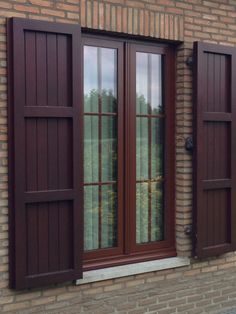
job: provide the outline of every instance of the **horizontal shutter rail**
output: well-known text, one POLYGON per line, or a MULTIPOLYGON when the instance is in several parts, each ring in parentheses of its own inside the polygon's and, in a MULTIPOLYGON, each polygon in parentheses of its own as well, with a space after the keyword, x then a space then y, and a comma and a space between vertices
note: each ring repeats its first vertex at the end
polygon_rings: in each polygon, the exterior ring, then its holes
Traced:
POLYGON ((33 107, 29 106, 30 107, 24 107, 24 113, 25 117, 64 117, 62 118, 68 117, 72 117, 73 115, 73 108, 67 107, 43 107, 44 106, 36 107, 37 106, 33 107))
POLYGON ((231 47, 229 47, 222 45, 215 45, 208 43, 210 44, 203 42, 198 42, 198 48, 199 52, 204 53, 221 54, 227 56, 233 56, 231 55, 235 53, 235 48, 231 47))
POLYGON ((33 275, 27 276, 25 280, 27 285, 33 288, 36 287, 44 285, 47 285, 49 281, 50 282, 54 280, 52 279, 56 276, 60 276, 60 280, 58 280, 58 283, 62 283, 68 280, 68 276, 69 277, 73 276, 73 270, 69 269, 65 271, 58 271, 50 273, 35 275, 33 275))
POLYGON ((203 188, 204 190, 217 189, 231 188, 232 184, 232 183, 231 179, 215 179, 213 180, 203 180, 202 185, 203 183, 203 188))
POLYGON ((225 247, 225 246, 229 246, 229 244, 224 245, 226 244, 219 244, 217 245, 212 246, 210 247, 206 247, 202 249, 204 250, 208 250, 208 249, 212 250, 221 249, 225 247))
POLYGON ((76 36, 77 36, 80 31, 80 26, 75 24, 59 23, 54 23, 45 21, 41 21, 28 19, 23 19, 15 17, 13 21, 13 28, 15 24, 23 30, 33 31, 45 33, 45 29, 47 29, 47 33, 53 33, 65 35, 69 37, 76 36))
POLYGON ((28 203, 40 202, 55 201, 72 200, 74 197, 74 191, 72 190, 56 190, 54 191, 48 191, 30 192, 26 192, 25 195, 25 202, 28 203))
POLYGON ((231 113, 215 112, 207 112, 203 113, 203 119, 204 121, 221 122, 221 121, 223 122, 227 122, 232 120, 232 115, 231 113))
POLYGON ((231 245, 229 244, 220 244, 222 245, 218 245, 209 247, 204 247, 203 250, 203 254, 205 250, 206 253, 207 251, 207 255, 211 255, 214 256, 228 252, 231 250, 231 245))
MULTIPOLYGON (((60 273, 61 275, 66 274, 67 274, 73 271, 73 269, 67 269, 65 272, 64 270, 62 271, 52 272, 48 273, 44 273, 43 276, 52 276, 56 273, 60 273)), ((42 274, 38 274, 36 275, 28 275, 27 278, 30 279, 38 278, 42 277, 42 274)))

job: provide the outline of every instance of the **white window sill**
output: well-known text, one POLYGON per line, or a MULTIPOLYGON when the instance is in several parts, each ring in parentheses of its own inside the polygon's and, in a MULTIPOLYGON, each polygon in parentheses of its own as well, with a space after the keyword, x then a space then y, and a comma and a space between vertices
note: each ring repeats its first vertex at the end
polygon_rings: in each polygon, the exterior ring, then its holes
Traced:
POLYGON ((186 257, 175 257, 169 258, 159 260, 143 262, 125 265, 106 268, 97 270, 85 271, 83 274, 83 278, 76 281, 77 285, 94 282, 123 277, 146 273, 156 271, 181 267, 190 265, 190 259, 186 257))

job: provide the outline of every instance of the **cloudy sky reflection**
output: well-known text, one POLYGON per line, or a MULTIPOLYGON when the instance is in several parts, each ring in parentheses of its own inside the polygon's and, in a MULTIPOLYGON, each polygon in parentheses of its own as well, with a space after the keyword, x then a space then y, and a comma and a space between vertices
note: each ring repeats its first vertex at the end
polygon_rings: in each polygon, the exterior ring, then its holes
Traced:
MULTIPOLYGON (((91 91, 95 91, 99 92, 104 91, 111 94, 115 98, 117 98, 117 50, 115 49, 89 46, 84 46, 84 94, 90 97, 91 91)), ((137 52, 136 57, 136 92, 138 97, 144 97, 144 103, 149 103, 152 109, 152 110, 161 109, 162 103, 162 62, 161 55, 141 52, 137 52)), ((137 111, 141 110, 143 114, 148 112, 148 106, 141 108, 143 109, 137 107, 137 111)))
POLYGON ((100 85, 101 90, 106 90, 107 92, 111 92, 114 97, 116 97, 117 75, 117 53, 116 49, 102 48, 95 47, 89 46, 85 46, 84 49, 84 93, 88 95, 90 94, 91 90, 98 90, 100 85), (100 82, 98 81, 99 77, 102 78, 100 82))
POLYGON ((162 93, 161 70, 161 55, 155 54, 137 52, 136 57, 136 90, 137 96, 144 96, 146 103, 150 102, 151 108, 156 109, 160 108, 162 104, 162 93), (150 91, 148 88, 150 85, 150 91))

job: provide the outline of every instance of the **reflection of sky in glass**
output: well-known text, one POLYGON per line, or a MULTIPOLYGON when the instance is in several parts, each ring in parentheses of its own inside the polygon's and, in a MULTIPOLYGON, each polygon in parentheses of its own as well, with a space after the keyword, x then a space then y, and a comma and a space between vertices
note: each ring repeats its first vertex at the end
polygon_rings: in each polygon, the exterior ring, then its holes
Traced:
POLYGON ((148 89, 147 91, 148 83, 148 70, 147 72, 148 66, 148 54, 146 53, 139 53, 139 51, 136 55, 136 92, 138 96, 144 96, 146 103, 148 100, 148 89))
POLYGON ((91 90, 95 89, 96 90, 105 90, 112 93, 112 95, 116 97, 117 73, 117 52, 115 49, 103 48, 89 46, 85 46, 84 49, 84 93, 88 95, 90 94, 91 90), (98 77, 102 78, 100 82, 98 82, 98 77))
POLYGON ((85 94, 89 94, 91 90, 96 89, 98 89, 98 77, 97 58, 97 48, 95 47, 85 46, 84 49, 84 92, 85 94))
POLYGON ((157 109, 161 107, 162 103, 162 96, 161 89, 162 91, 161 70, 161 55, 155 54, 137 52, 136 57, 136 92, 138 97, 143 96, 145 100, 145 102, 150 104, 152 109, 156 108, 157 109))

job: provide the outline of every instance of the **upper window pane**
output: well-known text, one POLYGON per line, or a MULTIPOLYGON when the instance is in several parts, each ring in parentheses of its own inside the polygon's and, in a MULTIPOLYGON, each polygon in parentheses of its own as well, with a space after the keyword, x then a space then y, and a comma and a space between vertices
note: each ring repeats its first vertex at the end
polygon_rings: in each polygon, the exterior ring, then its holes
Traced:
POLYGON ((163 111, 162 104, 162 83, 161 79, 162 73, 162 59, 161 55, 141 52, 136 52, 136 95, 137 99, 136 104, 136 110, 137 114, 158 114, 163 111))
POLYGON ((115 49, 88 46, 84 46, 84 112, 116 112, 117 106, 117 50, 115 49))

